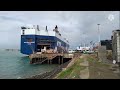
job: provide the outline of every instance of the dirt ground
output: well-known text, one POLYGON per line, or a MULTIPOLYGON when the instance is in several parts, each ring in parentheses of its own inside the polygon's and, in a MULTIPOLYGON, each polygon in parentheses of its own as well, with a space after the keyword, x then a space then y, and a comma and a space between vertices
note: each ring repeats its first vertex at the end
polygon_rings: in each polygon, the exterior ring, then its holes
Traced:
POLYGON ((118 70, 120 69, 118 67, 114 68, 113 67, 117 66, 115 65, 114 65, 108 61, 106 59, 106 62, 100 62, 96 60, 91 61, 93 62, 89 61, 89 72, 90 74, 89 79, 120 79, 120 72, 118 70))
POLYGON ((84 54, 83 56, 85 60, 87 60, 89 63, 89 67, 88 65, 89 71, 89 79, 120 79, 120 73, 119 68, 115 65, 111 64, 113 63, 111 62, 108 60, 107 60, 103 62, 99 62, 99 60, 96 60, 98 59, 94 56, 96 55, 86 55, 84 54))
POLYGON ((97 59, 95 54, 90 54, 92 55, 86 54, 82 54, 79 59, 75 60, 73 61, 75 61, 73 65, 69 65, 71 66, 67 68, 58 75, 58 79, 120 79, 120 68, 117 67, 117 65, 113 65, 111 61, 107 60, 105 62, 101 62, 97 59))

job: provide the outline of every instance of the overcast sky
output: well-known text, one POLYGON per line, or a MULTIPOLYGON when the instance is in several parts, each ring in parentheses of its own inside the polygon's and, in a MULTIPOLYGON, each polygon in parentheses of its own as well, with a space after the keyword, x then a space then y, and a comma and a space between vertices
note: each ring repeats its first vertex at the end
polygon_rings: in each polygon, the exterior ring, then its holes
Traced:
POLYGON ((30 24, 39 25, 41 29, 44 29, 47 24, 49 30, 54 30, 52 29, 56 26, 54 25, 58 25, 59 30, 63 37, 67 38, 69 40, 70 46, 71 48, 75 48, 85 41, 85 43, 89 43, 90 41, 97 42, 98 40, 98 28, 97 23, 101 24, 100 26, 101 38, 102 40, 111 38, 112 30, 118 29, 119 25, 119 12, 115 11, 0 11, 0 48, 20 48, 20 27, 23 25, 30 24), (111 19, 108 19, 109 18, 111 19))

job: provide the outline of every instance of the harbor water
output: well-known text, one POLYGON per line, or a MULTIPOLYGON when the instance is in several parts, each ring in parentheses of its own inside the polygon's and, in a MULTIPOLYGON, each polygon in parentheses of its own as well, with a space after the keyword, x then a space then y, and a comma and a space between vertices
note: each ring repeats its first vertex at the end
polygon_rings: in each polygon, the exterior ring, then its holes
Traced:
POLYGON ((24 55, 19 52, 21 51, 12 51, 0 50, 0 79, 18 79, 22 78, 20 79, 24 78, 22 79, 35 75, 42 74, 48 71, 50 71, 57 67, 59 65, 51 64, 53 65, 43 64, 33 65, 29 63, 30 59, 29 61, 29 57, 24 55))

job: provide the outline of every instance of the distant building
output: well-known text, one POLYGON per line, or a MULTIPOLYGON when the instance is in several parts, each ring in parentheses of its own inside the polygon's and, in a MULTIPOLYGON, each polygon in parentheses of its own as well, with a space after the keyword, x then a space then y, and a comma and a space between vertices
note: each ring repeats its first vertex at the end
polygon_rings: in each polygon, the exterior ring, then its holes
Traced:
POLYGON ((102 46, 106 46, 106 50, 112 50, 112 40, 102 40, 100 41, 101 45, 102 46))
POLYGON ((112 49, 113 55, 113 59, 116 60, 120 67, 120 30, 115 30, 111 33, 113 34, 112 37, 112 48, 113 50, 112 49))
POLYGON ((77 47, 77 50, 80 51, 86 51, 91 50, 91 47, 77 47))
POLYGON ((74 53, 75 51, 76 50, 69 49, 68 52, 70 53, 74 53))

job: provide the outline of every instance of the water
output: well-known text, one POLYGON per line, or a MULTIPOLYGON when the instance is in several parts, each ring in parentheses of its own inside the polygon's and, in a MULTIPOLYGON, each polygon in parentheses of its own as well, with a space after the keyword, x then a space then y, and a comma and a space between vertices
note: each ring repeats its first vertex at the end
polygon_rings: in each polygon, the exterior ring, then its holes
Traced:
POLYGON ((30 76, 44 73, 44 72, 53 70, 54 68, 58 66, 59 65, 51 65, 45 64, 37 65, 33 65, 29 64, 29 58, 26 56, 22 54, 18 51, 10 51, 0 50, 0 79, 16 79, 30 77, 30 76))

